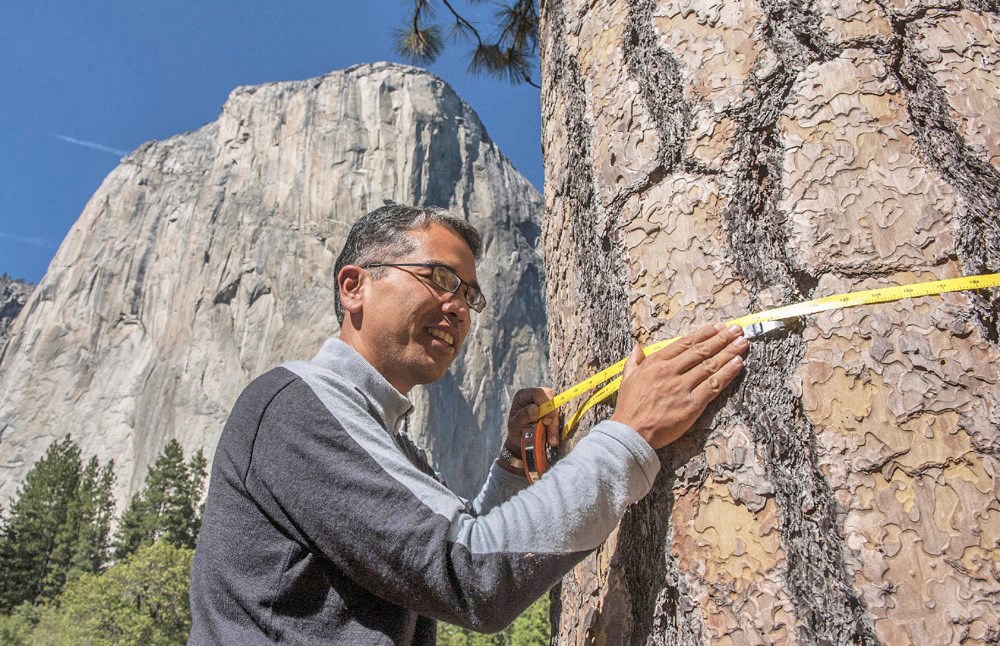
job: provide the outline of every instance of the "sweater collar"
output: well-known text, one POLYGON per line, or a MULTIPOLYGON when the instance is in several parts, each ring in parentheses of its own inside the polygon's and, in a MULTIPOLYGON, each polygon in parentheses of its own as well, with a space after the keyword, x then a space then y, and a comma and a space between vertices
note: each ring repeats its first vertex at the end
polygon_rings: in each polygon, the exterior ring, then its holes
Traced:
POLYGON ((413 404, 394 387, 361 355, 351 346, 338 338, 334 337, 326 341, 311 362, 323 368, 339 375, 352 385, 370 402, 388 430, 396 433, 400 420, 413 410, 413 404))

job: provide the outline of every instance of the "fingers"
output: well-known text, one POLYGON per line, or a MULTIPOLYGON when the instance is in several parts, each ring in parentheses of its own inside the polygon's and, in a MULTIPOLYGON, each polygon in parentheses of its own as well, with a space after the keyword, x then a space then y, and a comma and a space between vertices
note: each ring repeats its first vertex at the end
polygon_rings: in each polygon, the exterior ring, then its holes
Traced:
MULTIPOLYGON (((741 355, 746 352, 748 345, 738 325, 728 329, 719 324, 702 328, 647 357, 641 365, 634 365, 631 377, 623 380, 615 410, 611 419, 625 424, 637 431, 655 450, 668 445, 688 431, 712 400, 719 396, 743 369, 741 355)), ((632 361, 631 356, 626 362, 626 375, 632 361)))
POLYGON ((747 350, 749 344, 746 338, 742 336, 742 329, 738 326, 733 326, 700 344, 691 348, 691 352, 682 357, 687 362, 693 361, 694 357, 709 355, 701 361, 693 364, 685 375, 695 401, 703 408, 714 399, 733 381, 743 368, 742 354, 747 350), (728 343, 724 343, 727 338, 731 339, 728 343))
POLYGON ((720 360, 716 357, 729 348, 730 344, 735 340, 742 337, 742 327, 734 325, 722 330, 716 330, 714 334, 708 338, 693 344, 677 357, 677 368, 680 373, 686 373, 698 366, 702 366, 706 371, 703 376, 716 372, 723 364, 735 355, 729 354, 720 360))
POLYGON ((554 398, 556 393, 553 388, 547 387, 533 388, 533 402, 540 405, 554 398))
POLYGON ((723 324, 718 323, 705 326, 679 339, 656 353, 656 356, 662 360, 669 360, 679 356, 698 344, 703 342, 719 334, 723 329, 723 324))
POLYGON ((722 322, 717 324, 703 327, 650 356, 658 366, 669 374, 682 376, 684 384, 692 391, 705 381, 711 378, 724 368, 733 358, 742 355, 749 345, 742 335, 742 327, 734 325, 724 329, 722 322))
POLYGON ((511 415, 508 421, 509 428, 520 428, 534 423, 538 420, 539 408, 537 404, 531 403, 516 409, 512 406, 511 415))
POLYGON ((511 404, 510 415, 512 417, 524 408, 532 403, 534 399, 534 389, 531 388, 519 389, 515 394, 511 404))
POLYGON ((551 388, 526 388, 518 391, 515 395, 508 420, 508 431, 512 437, 519 436, 524 427, 530 427, 541 421, 544 427, 548 442, 554 446, 559 443, 558 410, 553 410, 539 420, 540 405, 551 399, 555 396, 555 391, 551 388))
POLYGON ((623 380, 628 378, 643 361, 645 358, 645 354, 641 346, 636 342, 624 366, 622 376, 623 380))
POLYGON ((525 388, 517 391, 512 402, 509 417, 509 423, 515 423, 524 424, 537 420, 538 410, 538 406, 548 399, 544 388, 525 388))
POLYGON ((527 407, 527 420, 526 425, 535 423, 539 421, 543 423, 549 443, 554 446, 558 444, 559 439, 558 426, 558 410, 551 411, 539 420, 540 405, 556 396, 554 389, 546 387, 539 387, 537 388, 525 389, 531 392, 532 397, 531 402, 527 407))
MULTIPOLYGON (((540 420, 544 426, 548 443, 552 446, 557 446, 560 440, 559 419, 559 414, 557 408, 547 414, 540 420)), ((554 389, 546 387, 541 389, 543 398, 541 404, 553 398, 556 394, 554 389)))
POLYGON ((732 357, 722 365, 720 369, 714 372, 698 384, 692 392, 696 399, 703 401, 706 405, 714 399, 735 379, 743 368, 743 362, 741 357, 737 355, 732 357))

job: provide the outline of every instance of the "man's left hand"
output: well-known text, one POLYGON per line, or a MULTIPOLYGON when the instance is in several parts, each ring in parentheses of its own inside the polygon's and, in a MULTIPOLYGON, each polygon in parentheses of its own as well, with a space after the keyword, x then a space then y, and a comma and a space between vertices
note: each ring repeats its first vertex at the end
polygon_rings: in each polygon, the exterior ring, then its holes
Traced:
MULTIPOLYGON (((555 396, 555 391, 551 388, 533 387, 518 390, 514 397, 508 419, 508 434, 506 440, 507 447, 516 455, 520 456, 521 435, 525 429, 533 428, 539 420, 539 406, 555 396)), ((554 447, 559 444, 558 410, 553 410, 542 419, 549 445, 554 447)))

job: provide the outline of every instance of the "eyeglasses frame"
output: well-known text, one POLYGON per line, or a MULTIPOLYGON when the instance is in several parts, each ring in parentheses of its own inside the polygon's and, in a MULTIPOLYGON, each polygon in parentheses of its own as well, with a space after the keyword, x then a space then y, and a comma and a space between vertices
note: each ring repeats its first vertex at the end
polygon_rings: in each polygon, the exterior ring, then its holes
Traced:
POLYGON ((429 278, 433 284, 450 293, 457 293, 460 288, 465 284, 466 288, 463 297, 470 309, 478 313, 484 309, 486 304, 486 298, 479 287, 468 282, 461 278, 452 268, 440 263, 368 263, 360 266, 364 269, 383 267, 393 267, 397 268, 408 267, 418 267, 432 269, 432 274, 429 278), (434 279, 434 269, 441 269, 445 270, 454 276, 459 282, 455 289, 451 290, 434 279), (474 289, 474 293, 478 293, 481 300, 479 307, 476 307, 470 300, 469 291, 474 289))

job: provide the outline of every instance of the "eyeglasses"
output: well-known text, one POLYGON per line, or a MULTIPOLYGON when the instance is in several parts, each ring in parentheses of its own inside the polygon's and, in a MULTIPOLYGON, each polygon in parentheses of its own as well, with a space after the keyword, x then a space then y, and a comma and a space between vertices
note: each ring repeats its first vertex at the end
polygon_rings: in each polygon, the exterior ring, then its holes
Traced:
POLYGON ((380 267, 393 267, 397 268, 408 267, 419 267, 431 269, 430 280, 437 286, 451 293, 455 293, 464 283, 466 287, 464 296, 469 307, 476 312, 481 312, 486 304, 486 299, 478 287, 463 280, 449 268, 443 265, 432 263, 369 263, 361 266, 365 269, 380 267))

